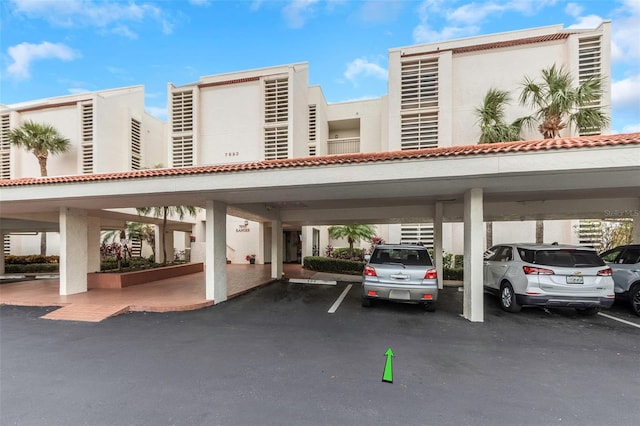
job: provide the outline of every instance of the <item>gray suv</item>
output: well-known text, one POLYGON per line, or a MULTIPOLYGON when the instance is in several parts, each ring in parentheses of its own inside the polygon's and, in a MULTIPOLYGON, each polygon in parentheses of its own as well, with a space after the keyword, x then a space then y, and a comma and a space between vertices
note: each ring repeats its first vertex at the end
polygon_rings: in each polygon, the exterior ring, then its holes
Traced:
POLYGON ((416 245, 396 245, 386 244, 376 246, 371 255, 365 258, 368 262, 363 271, 363 280, 361 300, 364 307, 370 307, 375 300, 386 300, 396 302, 423 304, 427 311, 434 312, 438 294, 438 286, 437 273, 431 257, 428 251, 424 246, 416 245))
POLYGON ((620 246, 602 253, 600 256, 611 268, 613 272, 614 288, 616 297, 620 299, 629 301, 633 310, 636 315, 640 316, 640 244, 634 245, 620 246))

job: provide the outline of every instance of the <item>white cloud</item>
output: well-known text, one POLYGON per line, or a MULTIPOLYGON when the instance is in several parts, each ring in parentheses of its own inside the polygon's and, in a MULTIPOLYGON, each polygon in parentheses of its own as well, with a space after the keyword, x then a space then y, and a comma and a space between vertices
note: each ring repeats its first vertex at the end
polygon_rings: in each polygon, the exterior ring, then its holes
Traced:
POLYGON ((189 3, 195 6, 207 6, 211 4, 211 0, 189 0, 189 3))
POLYGON ((580 5, 576 3, 569 3, 565 8, 565 12, 571 16, 577 17, 581 15, 583 11, 583 7, 580 5))
POLYGON ((613 11, 612 34, 612 61, 616 62, 621 61, 629 61, 637 64, 640 57, 640 24, 640 3, 636 0, 624 0, 623 6, 613 11))
POLYGON ((640 123, 636 123, 638 124, 632 124, 624 126, 622 132, 620 133, 631 133, 640 132, 640 123))
POLYGON ((577 17, 577 22, 567 27, 567 28, 572 29, 592 29, 597 27, 603 22, 603 18, 597 15, 589 15, 577 17))
POLYGON ((314 15, 315 11, 314 6, 319 0, 294 0, 282 9, 283 16, 289 27, 294 28, 299 28, 303 27, 308 19, 314 15))
POLYGON ((7 68, 7 73, 10 75, 20 79, 28 79, 30 76, 30 66, 35 61, 45 59, 57 59, 65 61, 69 61, 81 56, 69 47, 60 43, 43 42, 39 44, 34 44, 25 42, 14 46, 9 47, 7 51, 13 62, 7 68))
POLYGON ((116 34, 131 38, 135 35, 132 30, 123 24, 123 22, 141 22, 147 19, 151 19, 159 22, 163 32, 169 34, 172 30, 172 26, 161 9, 150 3, 120 2, 112 2, 101 0, 10 0, 13 13, 35 19, 43 19, 53 25, 67 27, 94 27, 108 30, 116 34))
POLYGON ((640 75, 636 75, 625 79, 613 82, 611 86, 611 99, 613 108, 617 108, 634 107, 640 111, 640 75))
POLYGON ((460 27, 454 26, 447 26, 440 31, 436 31, 432 29, 427 25, 422 24, 415 27, 413 31, 413 39, 418 43, 425 43, 460 38, 476 34, 479 30, 479 27, 475 26, 460 27))
POLYGON ((388 71, 379 65, 364 58, 357 58, 348 64, 345 72, 344 73, 344 77, 355 84, 357 84, 357 78, 364 76, 365 77, 372 77, 377 79, 386 80, 388 76, 388 71))
POLYGON ((157 118, 161 120, 166 121, 168 116, 167 108, 166 106, 164 107, 146 107, 145 109, 148 113, 157 118))

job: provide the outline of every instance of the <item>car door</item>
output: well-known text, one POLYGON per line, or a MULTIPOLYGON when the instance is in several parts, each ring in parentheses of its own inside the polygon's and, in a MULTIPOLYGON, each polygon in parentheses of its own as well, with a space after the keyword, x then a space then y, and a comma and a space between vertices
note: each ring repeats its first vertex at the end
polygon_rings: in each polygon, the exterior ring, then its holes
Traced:
POLYGON ((628 291, 632 283, 638 281, 640 278, 640 247, 628 247, 617 256, 614 264, 610 265, 612 267, 614 284, 616 293, 622 293, 628 291))
POLYGON ((485 286, 495 289, 498 289, 502 280, 506 273, 513 258, 513 250, 511 246, 498 246, 493 255, 486 259, 484 265, 485 286))

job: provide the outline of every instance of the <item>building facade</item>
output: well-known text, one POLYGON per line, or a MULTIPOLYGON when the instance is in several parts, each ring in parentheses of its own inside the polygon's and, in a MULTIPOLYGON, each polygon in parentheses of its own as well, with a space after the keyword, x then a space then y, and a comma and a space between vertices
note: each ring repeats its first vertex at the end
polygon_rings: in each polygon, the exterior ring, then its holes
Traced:
MULTIPOLYGON (((168 85, 168 124, 159 123, 145 115, 139 88, 121 89, 72 98, 65 107, 34 109, 36 105, 11 106, 0 111, 3 127, 11 128, 27 117, 62 125, 63 134, 74 134, 75 155, 62 157, 51 164, 53 174, 133 170, 136 155, 140 157, 139 165, 165 164, 171 167, 211 165, 350 153, 378 152, 477 144, 480 132, 475 111, 490 87, 513 92, 515 100, 525 77, 537 78, 542 70, 553 65, 565 67, 579 83, 592 76, 605 78, 605 90, 598 106, 610 116, 610 22, 603 22, 598 28, 587 30, 564 29, 561 25, 390 49, 388 53, 388 94, 379 98, 360 101, 328 103, 320 86, 308 86, 309 67, 306 62, 203 77, 196 82, 182 86, 168 85), (150 132, 140 143, 140 153, 136 152, 132 140, 134 118, 150 132), (84 111, 92 116, 91 135, 85 131, 84 111), (106 138, 102 143, 101 128, 106 138)), ((258 262, 270 262, 271 233, 267 225, 232 215, 227 222, 227 259, 237 263, 247 262, 246 256, 256 255, 258 262)), ((323 253, 330 242, 326 225, 288 229, 285 224, 285 261, 298 262, 305 256, 323 253)), ((433 225, 427 221, 423 223, 377 224, 378 234, 388 242, 433 242, 433 225)), ((487 243, 536 240, 536 221, 493 223, 487 236, 487 243)), ((576 221, 546 221, 544 225, 544 242, 579 243, 576 221)), ((35 175, 25 158, 3 143, 0 158, 10 177, 35 175)), ((462 224, 444 225, 443 246, 448 253, 462 253, 462 224)), ((202 255, 204 218, 198 218, 194 230, 193 257, 202 255)), ((515 101, 507 110, 507 121, 532 113, 515 101)), ((593 130, 567 127, 561 136, 594 134, 593 130)), ((524 139, 540 139, 541 135, 533 128, 523 134, 524 139)))

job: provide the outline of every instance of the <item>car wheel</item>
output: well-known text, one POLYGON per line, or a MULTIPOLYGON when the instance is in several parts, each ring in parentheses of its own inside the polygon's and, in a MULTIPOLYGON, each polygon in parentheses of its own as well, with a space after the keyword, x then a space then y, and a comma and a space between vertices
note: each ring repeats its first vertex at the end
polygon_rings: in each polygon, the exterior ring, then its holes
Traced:
POLYGON ((372 300, 368 298, 364 297, 362 297, 361 300, 361 305, 364 307, 371 307, 372 305, 372 300))
POLYGON ((630 291, 629 296, 631 304, 633 310, 636 315, 640 316, 640 283, 633 286, 630 291))
POLYGON ((600 307, 590 307, 588 308, 577 308, 576 310, 580 315, 587 316, 591 316, 595 315, 600 311, 600 307))
POLYGON ((424 303, 424 307, 425 311, 430 312, 434 312, 436 311, 436 307, 434 303, 432 302, 426 302, 428 303, 424 303))
POLYGON ((499 297, 500 303, 501 308, 506 311, 514 313, 521 311, 521 306, 517 302, 515 293, 512 286, 507 282, 501 284, 499 297))

